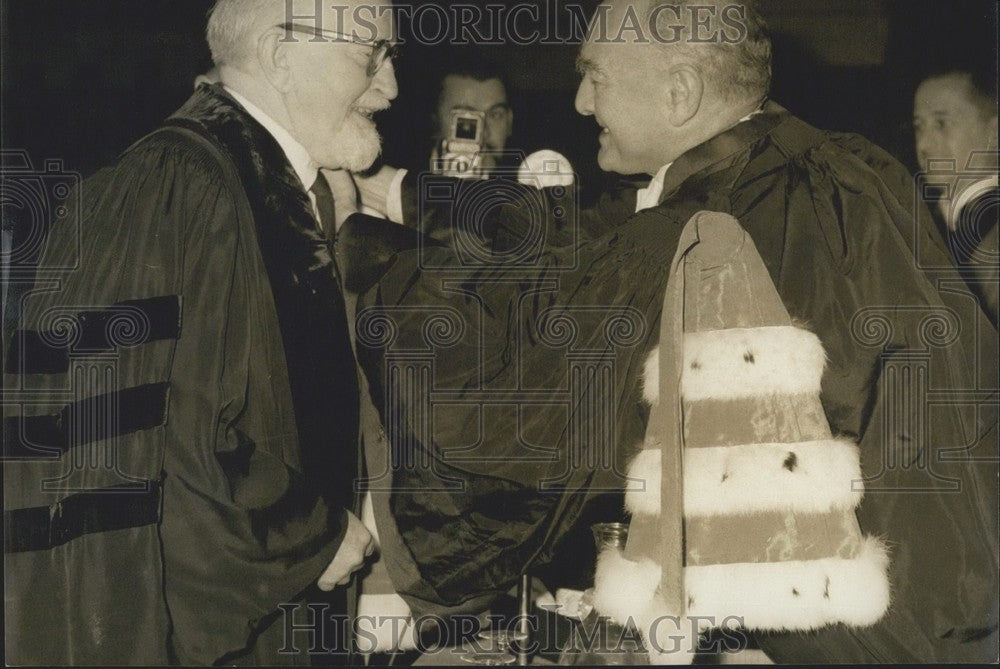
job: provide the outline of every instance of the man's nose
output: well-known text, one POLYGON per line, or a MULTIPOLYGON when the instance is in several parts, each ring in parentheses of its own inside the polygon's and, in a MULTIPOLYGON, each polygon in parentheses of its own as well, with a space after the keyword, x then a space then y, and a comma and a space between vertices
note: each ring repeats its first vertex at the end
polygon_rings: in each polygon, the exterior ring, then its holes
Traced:
POLYGON ((394 99, 398 96, 398 86, 395 75, 394 65, 391 59, 387 59, 376 73, 373 82, 373 87, 383 96, 390 101, 394 99))
POLYGON ((922 156, 925 158, 946 157, 947 152, 941 140, 940 133, 934 129, 924 128, 915 130, 915 146, 918 157, 922 156))
POLYGON ((593 87, 588 77, 584 77, 578 88, 575 99, 575 108, 578 113, 585 116, 593 115, 593 87))
POLYGON ((484 119, 483 126, 483 132, 484 138, 491 137, 498 125, 498 123, 492 120, 489 114, 487 113, 484 119))

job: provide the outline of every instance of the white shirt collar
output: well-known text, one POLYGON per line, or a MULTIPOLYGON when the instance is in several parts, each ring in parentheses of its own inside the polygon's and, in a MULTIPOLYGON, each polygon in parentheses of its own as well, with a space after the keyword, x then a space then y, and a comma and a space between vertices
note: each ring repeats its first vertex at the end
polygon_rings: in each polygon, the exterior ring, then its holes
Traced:
POLYGON ((661 167, 647 187, 637 190, 636 213, 656 206, 659 202, 660 197, 662 193, 664 182, 666 172, 672 164, 672 162, 661 167))
POLYGON ((262 110, 236 91, 228 86, 224 86, 225 90, 259 123, 272 135, 283 151, 296 174, 302 182, 304 189, 308 192, 317 178, 319 171, 319 166, 310 156, 307 150, 286 130, 262 110))
MULTIPOLYGON (((667 171, 674 162, 670 162, 660 168, 647 187, 637 190, 636 213, 657 206, 663 190, 665 175, 667 171)), ((734 126, 739 124, 762 112, 762 108, 761 107, 741 118, 734 126)))

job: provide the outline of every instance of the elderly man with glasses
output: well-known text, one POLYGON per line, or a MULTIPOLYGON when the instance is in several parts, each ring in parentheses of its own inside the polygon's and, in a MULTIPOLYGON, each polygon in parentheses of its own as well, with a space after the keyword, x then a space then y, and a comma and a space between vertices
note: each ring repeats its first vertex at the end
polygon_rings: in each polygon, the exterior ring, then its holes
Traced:
POLYGON ((53 229, 40 275, 47 288, 29 296, 8 360, 6 388, 30 390, 30 398, 4 416, 6 454, 17 456, 5 470, 6 648, 11 663, 64 665, 265 664, 303 662, 305 652, 324 652, 324 663, 348 660, 347 588, 374 545, 357 516, 359 385, 338 266, 331 253, 338 218, 325 171, 363 170, 379 156, 380 138, 371 116, 395 99, 393 25, 387 2, 326 4, 251 0, 217 0, 206 31, 220 81, 199 85, 192 98, 159 129, 131 146, 116 163, 83 183, 78 210, 53 229), (71 336, 59 338, 50 316, 57 311, 71 336))

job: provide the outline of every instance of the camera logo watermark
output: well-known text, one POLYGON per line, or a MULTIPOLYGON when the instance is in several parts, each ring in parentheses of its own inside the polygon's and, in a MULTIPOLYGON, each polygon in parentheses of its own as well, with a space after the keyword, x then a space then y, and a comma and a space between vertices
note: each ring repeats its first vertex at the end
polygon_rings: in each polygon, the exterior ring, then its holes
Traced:
POLYGON ((952 258, 995 270, 1000 266, 1000 253, 986 243, 985 233, 994 227, 998 202, 997 175, 996 166, 1000 160, 1000 151, 973 151, 967 165, 957 165, 955 160, 931 159, 926 169, 916 173, 912 198, 916 265, 925 271, 952 270, 952 258), (934 211, 945 223, 945 240, 951 257, 938 255, 923 233, 922 226, 933 225, 926 217, 934 211))
POLYGON ((37 482, 44 492, 87 492, 128 493, 149 488, 150 480, 125 473, 119 455, 121 436, 161 424, 166 410, 157 413, 154 408, 166 405, 167 383, 120 389, 120 352, 156 339, 173 337, 179 325, 179 303, 169 297, 112 304, 75 304, 62 297, 66 280, 79 269, 82 219, 81 175, 65 169, 61 160, 47 159, 38 168, 25 151, 4 151, 0 180, 3 221, 4 364, 5 382, 3 401, 4 461, 45 469, 37 482), (47 238, 59 236, 58 254, 41 259, 47 238))
POLYGON ((521 159, 519 168, 495 168, 487 178, 454 179, 423 172, 418 178, 417 203, 418 219, 424 233, 419 250, 420 268, 441 274, 470 275, 475 272, 502 268, 504 280, 524 279, 571 270, 577 267, 577 243, 580 239, 580 203, 575 174, 563 174, 570 185, 546 186, 553 175, 544 163, 535 171, 521 159), (443 228, 448 230, 443 243, 449 252, 442 254, 438 249, 440 243, 429 244, 425 240, 431 238, 440 239, 443 228))

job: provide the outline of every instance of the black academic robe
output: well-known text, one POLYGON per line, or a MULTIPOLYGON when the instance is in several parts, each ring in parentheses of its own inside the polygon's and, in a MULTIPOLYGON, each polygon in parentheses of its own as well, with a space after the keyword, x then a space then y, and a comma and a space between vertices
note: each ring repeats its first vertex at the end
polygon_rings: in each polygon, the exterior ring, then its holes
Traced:
MULTIPOLYGON (((17 664, 205 664, 247 656, 260 660, 281 647, 282 603, 299 603, 335 555, 346 527, 345 510, 354 504, 352 482, 357 476, 357 379, 337 273, 303 187, 275 140, 219 87, 202 87, 163 127, 129 148, 117 163, 82 183, 82 206, 53 227, 44 260, 7 359, 4 445, 8 459, 4 478, 7 659, 17 664), (254 656, 262 634, 270 634, 269 648, 254 656)), ((325 647, 344 646, 344 638, 323 640, 325 647)), ((329 613, 345 612, 335 598, 329 613)), ((307 646, 310 639, 299 633, 297 646, 307 646)))
MULTIPOLYGON (((390 513, 407 563, 390 575, 415 607, 428 601, 460 608, 476 596, 505 589, 520 573, 549 558, 596 492, 623 486, 625 464, 641 445, 647 416, 638 395, 644 357, 655 346, 667 275, 683 225, 699 210, 721 211, 736 217, 751 236, 791 316, 819 336, 828 355, 821 399, 832 431, 859 442, 867 492, 857 514, 863 532, 885 538, 891 552, 892 608, 882 621, 868 629, 826 628, 816 632, 767 636, 762 643, 778 662, 909 662, 981 660, 995 657, 997 633, 997 333, 977 309, 913 192, 910 177, 888 154, 855 135, 820 132, 770 102, 761 113, 684 154, 668 170, 660 206, 634 214, 634 197, 604 197, 593 210, 557 220, 558 245, 545 245, 545 211, 566 194, 541 192, 538 206, 496 206, 463 226, 491 232, 490 254, 472 254, 441 221, 455 222, 464 203, 432 216, 428 231, 447 245, 400 252, 369 299, 369 323, 392 322, 393 327, 370 332, 369 378, 377 381, 395 458, 390 513), (542 239, 532 251, 511 255, 520 240, 542 239)), ((418 189, 423 214, 435 193, 418 189)))

